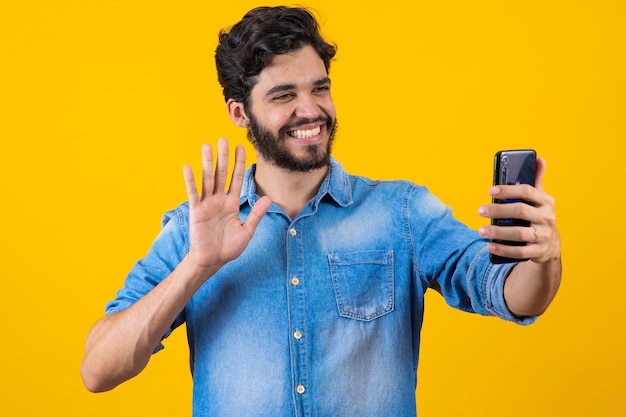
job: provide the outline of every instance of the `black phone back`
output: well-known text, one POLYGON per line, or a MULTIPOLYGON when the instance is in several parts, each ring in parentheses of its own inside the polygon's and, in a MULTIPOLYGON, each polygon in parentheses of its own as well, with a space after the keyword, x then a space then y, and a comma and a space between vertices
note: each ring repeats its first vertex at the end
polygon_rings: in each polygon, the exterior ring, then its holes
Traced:
MULTIPOLYGON (((524 184, 535 185, 536 165, 536 152, 531 149, 522 149, 520 150, 504 150, 496 153, 494 161, 494 170, 493 181, 494 185, 507 185, 524 184)), ((503 226, 529 226, 529 222, 521 219, 492 219, 492 225, 503 226)), ((491 263, 504 263, 525 261, 527 259, 517 259, 501 257, 491 254, 491 263)), ((493 199, 494 203, 502 204, 526 201, 511 199, 493 199)), ((495 240, 493 242, 517 246, 524 246, 526 242, 503 241, 495 240)))

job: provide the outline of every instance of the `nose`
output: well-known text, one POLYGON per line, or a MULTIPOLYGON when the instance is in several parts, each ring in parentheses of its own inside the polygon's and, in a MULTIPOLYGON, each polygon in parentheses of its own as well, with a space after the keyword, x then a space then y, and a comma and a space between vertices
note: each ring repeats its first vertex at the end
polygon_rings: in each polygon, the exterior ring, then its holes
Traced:
POLYGON ((315 99, 312 95, 304 95, 299 98, 295 112, 296 117, 301 118, 310 119, 314 119, 319 117, 322 113, 315 99))

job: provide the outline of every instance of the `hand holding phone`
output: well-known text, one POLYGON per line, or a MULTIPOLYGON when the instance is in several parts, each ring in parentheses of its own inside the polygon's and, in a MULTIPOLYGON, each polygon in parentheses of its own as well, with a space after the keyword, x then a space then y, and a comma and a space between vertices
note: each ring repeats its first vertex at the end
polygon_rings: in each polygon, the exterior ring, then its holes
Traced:
MULTIPOLYGON (((536 150, 528 149, 520 150, 505 150, 495 153, 493 183, 495 185, 507 185, 524 184, 535 185, 536 165, 536 150)), ((510 218, 492 219, 491 224, 496 226, 511 227, 526 227, 531 226, 529 222, 525 220, 510 218)), ((516 259, 490 254, 491 263, 498 264, 524 261, 528 259, 516 259)), ((496 243, 517 246, 524 246, 527 242, 516 241, 492 240, 496 243)), ((505 204, 520 202, 528 203, 522 200, 506 199, 494 199, 492 203, 505 204)))

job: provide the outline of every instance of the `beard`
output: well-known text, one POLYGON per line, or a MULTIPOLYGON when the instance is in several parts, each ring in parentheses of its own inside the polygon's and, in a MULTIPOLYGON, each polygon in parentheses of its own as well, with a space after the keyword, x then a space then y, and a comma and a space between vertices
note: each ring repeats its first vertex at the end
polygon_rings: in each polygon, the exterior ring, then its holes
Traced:
POLYGON ((267 161, 278 167, 289 171, 300 172, 307 172, 321 168, 330 165, 330 157, 333 143, 337 128, 337 121, 326 117, 320 117, 316 119, 300 119, 288 125, 283 126, 279 131, 277 136, 270 131, 259 124, 257 120, 251 112, 249 112, 249 119, 250 123, 248 129, 247 136, 257 152, 267 161), (306 155, 303 157, 298 157, 290 152, 286 144, 285 137, 288 131, 298 126, 318 122, 323 122, 329 134, 328 141, 324 149, 319 145, 313 144, 306 146, 306 155))

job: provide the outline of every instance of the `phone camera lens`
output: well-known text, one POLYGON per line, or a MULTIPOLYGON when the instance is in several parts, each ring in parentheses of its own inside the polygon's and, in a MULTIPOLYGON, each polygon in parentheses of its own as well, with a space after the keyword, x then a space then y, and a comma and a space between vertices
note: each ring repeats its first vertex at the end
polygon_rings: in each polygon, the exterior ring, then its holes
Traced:
POLYGON ((504 155, 501 159, 502 164, 507 164, 509 159, 510 158, 506 155, 504 155))

